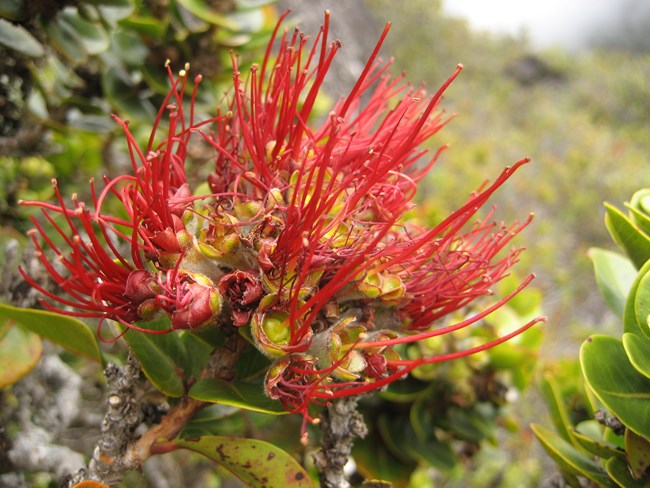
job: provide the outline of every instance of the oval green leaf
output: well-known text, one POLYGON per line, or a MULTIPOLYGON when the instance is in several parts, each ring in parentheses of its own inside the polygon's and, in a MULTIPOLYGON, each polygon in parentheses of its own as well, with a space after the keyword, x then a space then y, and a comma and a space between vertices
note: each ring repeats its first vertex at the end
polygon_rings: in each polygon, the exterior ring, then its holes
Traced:
MULTIPOLYGON (((173 363, 178 376, 188 378, 199 374, 205 366, 214 348, 208 341, 191 331, 181 330, 161 334, 143 333, 136 331, 131 331, 127 334, 144 334, 149 344, 159 351, 173 363)), ((155 320, 137 324, 142 328, 154 331, 170 330, 170 322, 167 315, 155 320)), ((126 335, 127 342, 133 339, 130 335, 126 335)))
POLYGON ((168 22, 164 19, 146 16, 133 15, 120 21, 120 26, 133 33, 137 32, 150 37, 155 38, 162 37, 164 32, 167 27, 168 22))
POLYGON ((60 23, 56 17, 47 21, 44 25, 46 31, 50 42, 54 47, 65 55, 68 61, 76 65, 86 61, 86 55, 74 31, 65 23, 60 23))
MULTIPOLYGON (((637 302, 636 298, 639 291, 641 282, 650 271, 650 260, 641 269, 638 274, 636 279, 632 285, 628 297, 625 307, 625 311, 623 317, 623 328, 625 333, 636 333, 650 338, 650 327, 646 326, 647 322, 645 319, 643 322, 639 323, 637 319, 637 302)), ((643 305, 644 298, 639 305, 643 305)), ((641 315, 639 311, 639 316, 641 315)))
POLYGON ((637 274, 637 270, 632 264, 629 259, 616 253, 598 248, 592 248, 587 252, 593 263, 596 279, 600 292, 611 311, 615 313, 619 318, 623 316, 628 295, 637 274))
POLYGON ((551 458, 563 469, 575 475, 583 476, 603 487, 612 487, 616 486, 610 479, 606 472, 596 463, 586 456, 581 453, 570 444, 552 432, 538 424, 531 424, 531 428, 538 439, 551 458))
POLYGON ((189 394, 190 397, 205 402, 228 405, 244 409, 268 414, 279 415, 288 413, 282 406, 280 402, 272 400, 264 394, 263 386, 259 383, 239 382, 228 382, 215 378, 198 380, 190 389, 189 394))
POLYGON ((65 9, 59 15, 59 21, 62 25, 65 24, 65 28, 73 32, 80 43, 84 51, 89 55, 97 55, 107 50, 110 45, 109 36, 100 24, 91 22, 81 17, 76 9, 65 9))
POLYGON ((636 191, 626 206, 627 206, 630 212, 630 216, 632 220, 641 230, 650 235, 650 189, 646 188, 636 191))
MULTIPOLYGON (((392 451, 387 448, 385 443, 375 435, 371 434, 363 439, 355 439, 353 453, 354 459, 358 466, 359 470, 368 478, 382 479, 396 481, 409 480, 417 465, 414 460, 404 460, 395 456, 392 451)), ((406 482, 404 481, 397 486, 406 486, 406 482)))
POLYGON ((650 379, 650 340, 644 336, 640 336, 636 334, 626 333, 622 337, 622 341, 629 360, 633 367, 640 373, 650 379))
POLYGON ((562 395, 560 386, 557 380, 553 374, 547 373, 542 376, 540 385, 542 394, 543 395, 553 423, 557 431, 564 440, 577 446, 577 442, 574 436, 574 428, 568 411, 566 399, 562 395))
POLYGON ((84 323, 74 318, 56 313, 42 310, 18 308, 0 303, 0 319, 11 319, 44 338, 61 346, 71 352, 101 363, 102 359, 96 337, 84 323))
POLYGON ((449 470, 455 466, 458 460, 449 443, 440 441, 432 428, 427 436, 419 437, 406 417, 396 417, 386 414, 380 414, 377 424, 382 439, 389 450, 407 464, 414 461, 424 462, 438 469, 449 470))
POLYGON ((15 383, 31 371, 39 361, 43 351, 43 346, 40 337, 18 325, 14 325, 12 321, 8 321, 0 326, 0 389, 15 383))
POLYGON ((606 203, 606 213, 605 224, 615 242, 628 254, 635 266, 639 269, 650 259, 650 238, 645 234, 628 218, 618 209, 606 203))
POLYGON ((102 73, 101 83, 107 99, 119 112, 121 116, 128 117, 140 120, 150 120, 154 118, 156 114, 155 110, 151 102, 141 97, 137 89, 128 75, 121 66, 116 66, 112 69, 108 69, 102 73))
POLYGON ((162 341, 169 338, 161 335, 150 334, 133 330, 129 330, 124 334, 124 338, 140 363, 143 372, 156 388, 166 395, 172 397, 181 397, 185 390, 183 382, 183 370, 178 367, 175 361, 161 345, 162 341))
POLYGON ((238 24, 227 17, 218 13, 217 11, 210 7, 208 3, 204 0, 176 0, 178 4, 186 9, 200 19, 211 24, 233 30, 238 30, 239 28, 238 24))
POLYGON ((314 484, 305 469, 289 454, 270 443, 254 439, 217 436, 205 436, 194 438, 174 440, 174 445, 202 454, 225 468, 245 483, 247 487, 256 488, 280 487, 295 488, 314 488, 314 484))
POLYGON ((624 459, 620 457, 612 457, 607 461, 606 466, 607 472, 616 485, 622 488, 647 488, 648 485, 647 480, 635 480, 630 473, 630 469, 624 459))
POLYGON ((643 436, 650 436, 650 380, 641 374, 631 365, 621 341, 611 337, 602 335, 593 335, 584 342, 580 350, 580 359, 586 381, 600 401, 629 428, 643 436))
POLYGON ((15 25, 0 17, 0 44, 30 57, 39 57, 44 55, 44 47, 25 29, 19 25, 15 25))
POLYGON ((649 327, 648 318, 650 315, 650 271, 642 275, 640 273, 640 278, 634 296, 634 305, 635 317, 639 328, 646 333, 650 330, 649 327))
POLYGON ((573 434, 574 439, 578 442, 579 446, 588 452, 598 457, 607 459, 614 455, 623 455, 623 451, 616 446, 603 439, 603 426, 594 420, 588 420, 582 422, 576 426, 576 430, 573 434))
POLYGON ((636 434, 628 428, 625 433, 625 444, 628 464, 635 479, 640 479, 650 466, 650 440, 636 434))

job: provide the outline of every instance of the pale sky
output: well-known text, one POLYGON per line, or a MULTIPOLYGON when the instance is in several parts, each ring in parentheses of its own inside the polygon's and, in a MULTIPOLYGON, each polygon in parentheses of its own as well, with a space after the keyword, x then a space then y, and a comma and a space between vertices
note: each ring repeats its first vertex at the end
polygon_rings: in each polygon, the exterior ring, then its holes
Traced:
POLYGON ((605 22, 612 14, 621 0, 536 0, 532 1, 520 0, 444 0, 444 10, 451 14, 467 17, 475 28, 506 32, 517 35, 525 31, 535 46, 546 47, 558 44, 568 48, 579 48, 580 41, 590 29, 605 22))

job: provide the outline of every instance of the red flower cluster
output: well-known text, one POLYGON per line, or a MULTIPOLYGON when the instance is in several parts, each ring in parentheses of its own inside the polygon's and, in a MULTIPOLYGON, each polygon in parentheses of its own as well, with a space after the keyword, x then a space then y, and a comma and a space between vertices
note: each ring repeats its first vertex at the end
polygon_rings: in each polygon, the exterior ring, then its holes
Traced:
POLYGON ((452 333, 476 323, 508 301, 532 280, 528 277, 517 290, 485 309, 453 325, 437 326, 436 322, 490 292, 491 286, 506 276, 521 250, 504 249, 526 224, 505 226, 491 222, 492 214, 472 224, 489 198, 527 159, 505 169, 494 182, 473 193, 467 202, 431 229, 405 222, 404 213, 412 207, 417 184, 438 159, 441 149, 429 156, 421 144, 447 123, 437 106, 443 93, 461 71, 460 66, 432 96, 390 75, 387 65, 377 61, 388 25, 349 95, 337 103, 319 125, 314 119, 314 103, 341 43, 328 41, 329 15, 313 44, 301 32, 275 32, 262 63, 253 67, 244 81, 233 57, 234 85, 225 107, 210 120, 194 122, 194 102, 199 76, 192 91, 187 86, 187 68, 171 80, 173 85, 157 117, 147 149, 140 151, 125 122, 115 117, 127 135, 134 173, 109 180, 99 196, 91 184, 92 210, 73 197, 69 207, 56 189, 58 203, 24 202, 42 208, 49 229, 38 223, 32 235, 39 258, 68 298, 49 293, 25 275, 26 279, 59 305, 46 305, 67 314, 115 320, 130 328, 148 332, 146 321, 163 312, 171 317, 170 330, 229 323, 236 327, 249 327, 255 347, 274 361, 266 375, 266 393, 292 411, 306 413, 309 403, 373 390, 404 376, 418 366, 470 355, 504 342, 541 320, 537 318, 510 334, 477 347, 431 357, 408 359, 401 345, 452 333), (211 194, 194 196, 184 173, 189 143, 206 144, 214 150, 214 172, 207 178, 211 194), (155 146, 156 135, 165 113, 170 113, 166 138, 155 146), (118 202, 122 210, 108 213, 108 198, 118 202), (188 115, 184 93, 191 93, 188 115))

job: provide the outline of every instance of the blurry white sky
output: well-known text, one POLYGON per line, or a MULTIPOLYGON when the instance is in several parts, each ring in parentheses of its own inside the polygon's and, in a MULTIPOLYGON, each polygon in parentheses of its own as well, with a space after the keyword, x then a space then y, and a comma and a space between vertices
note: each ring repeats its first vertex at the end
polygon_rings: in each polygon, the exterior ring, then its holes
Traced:
POLYGON ((598 26, 605 23, 621 5, 620 0, 535 0, 531 1, 521 0, 444 0, 444 8, 447 13, 468 18, 472 26, 476 28, 510 33, 516 35, 526 32, 528 37, 536 47, 545 47, 560 45, 572 49, 579 48, 584 38, 598 26))

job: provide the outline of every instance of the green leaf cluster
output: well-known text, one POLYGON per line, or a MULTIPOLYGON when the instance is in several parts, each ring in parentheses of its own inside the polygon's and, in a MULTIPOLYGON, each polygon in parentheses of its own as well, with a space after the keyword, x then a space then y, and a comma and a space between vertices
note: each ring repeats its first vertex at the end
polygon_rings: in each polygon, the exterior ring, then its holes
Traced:
POLYGON ((4 77, 0 80, 0 92, 6 101, 0 111, 0 137, 10 137, 12 152, 0 154, 0 224, 22 219, 30 213, 17 205, 18 200, 49 199, 52 192, 50 181, 55 173, 61 188, 75 191, 91 177, 128 155, 124 146, 117 142, 118 126, 111 121, 110 113, 118 114, 122 119, 139 122, 136 137, 145 139, 160 105, 170 86, 164 63, 169 59, 174 70, 183 69, 186 63, 191 63, 190 76, 202 74, 204 87, 196 104, 197 113, 213 111, 220 101, 231 71, 229 49, 236 48, 241 59, 240 66, 246 68, 253 53, 259 50, 274 24, 275 11, 269 6, 273 0, 258 1, 210 2, 206 0, 172 0, 164 2, 152 2, 141 0, 110 0, 49 3, 16 0, 0 3, 0 67, 4 77))
POLYGON ((558 465, 566 481, 573 486, 580 486, 579 478, 585 478, 600 486, 640 487, 649 484, 650 450, 650 283, 650 209, 647 198, 650 191, 645 189, 635 193, 627 206, 627 215, 608 203, 605 223, 613 239, 625 253, 625 257, 609 251, 594 248, 590 252, 599 288, 608 306, 622 320, 623 332, 620 338, 596 334, 586 339, 580 350, 580 369, 574 368, 570 377, 574 385, 583 375, 586 388, 580 394, 568 393, 560 378, 548 373, 543 380, 545 393, 557 434, 539 425, 533 425, 533 431, 549 454, 558 465), (571 395, 583 404, 583 416, 579 420, 570 416, 571 395), (599 407, 607 411, 610 421, 597 422, 592 418, 599 407))

